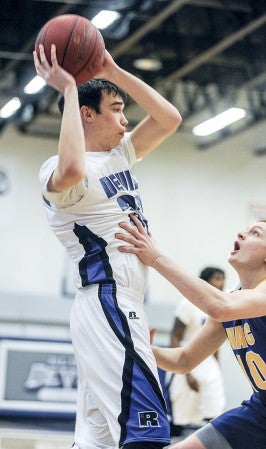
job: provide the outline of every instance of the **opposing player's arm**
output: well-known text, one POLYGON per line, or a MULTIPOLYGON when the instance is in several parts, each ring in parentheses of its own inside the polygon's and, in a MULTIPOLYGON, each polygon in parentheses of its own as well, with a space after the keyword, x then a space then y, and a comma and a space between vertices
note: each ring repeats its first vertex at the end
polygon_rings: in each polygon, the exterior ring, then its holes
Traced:
POLYGON ((60 192, 66 190, 77 183, 84 178, 85 162, 84 164, 85 142, 84 135, 80 113, 76 83, 72 75, 59 66, 56 57, 56 49, 53 44, 51 48, 51 57, 52 65, 48 64, 42 44, 40 47, 40 59, 34 51, 34 61, 37 74, 44 78, 47 84, 63 94, 65 102, 62 120, 58 147, 59 161, 55 170, 51 176, 47 186, 49 191, 53 191, 60 192))
POLYGON ((141 80, 133 75, 117 66, 107 51, 103 67, 100 72, 97 73, 97 77, 104 77, 117 85, 131 96, 138 105, 145 111, 147 115, 132 131, 132 140, 138 158, 143 156, 150 152, 155 148, 168 136, 174 133, 180 125, 182 120, 180 114, 177 109, 156 91, 141 80))
POLYGON ((194 275, 188 272, 178 265, 171 259, 160 251, 156 243, 147 233, 135 216, 131 215, 132 219, 135 223, 137 227, 133 227, 126 223, 121 223, 121 227, 127 231, 127 234, 121 234, 117 235, 118 238, 132 244, 132 246, 120 247, 119 250, 123 252, 134 253, 146 264, 152 266, 174 286, 191 302, 210 316, 219 322, 233 320, 233 319, 250 318, 266 315, 266 282, 262 282, 256 288, 239 290, 232 293, 224 292, 214 287, 208 283, 194 275))
POLYGON ((183 347, 173 348, 164 348, 152 345, 152 349, 154 353, 158 367, 167 371, 182 374, 187 374, 205 359, 216 351, 226 339, 226 334, 221 323, 209 318, 198 332, 188 344, 183 347))

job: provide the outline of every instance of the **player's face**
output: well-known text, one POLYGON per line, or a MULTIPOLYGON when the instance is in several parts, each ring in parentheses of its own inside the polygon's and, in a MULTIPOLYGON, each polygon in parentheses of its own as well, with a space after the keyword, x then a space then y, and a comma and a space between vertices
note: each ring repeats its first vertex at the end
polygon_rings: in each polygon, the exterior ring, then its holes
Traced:
POLYGON ((234 243, 234 248, 228 261, 235 267, 242 266, 246 266, 250 269, 256 268, 257 269, 261 268, 266 262, 266 223, 262 222, 256 222, 253 226, 249 227, 246 231, 238 233, 237 239, 234 243))
POLYGON ((212 277, 210 278, 208 282, 213 286, 221 290, 223 290, 224 286, 224 283, 225 279, 222 273, 216 272, 218 273, 214 273, 212 277))
POLYGON ((105 145, 110 149, 114 148, 120 141, 124 135, 128 122, 125 117, 124 112, 124 103, 121 97, 117 95, 117 96, 106 94, 104 96, 100 106, 100 111, 101 113, 96 116, 97 131, 99 138, 104 141, 105 145))

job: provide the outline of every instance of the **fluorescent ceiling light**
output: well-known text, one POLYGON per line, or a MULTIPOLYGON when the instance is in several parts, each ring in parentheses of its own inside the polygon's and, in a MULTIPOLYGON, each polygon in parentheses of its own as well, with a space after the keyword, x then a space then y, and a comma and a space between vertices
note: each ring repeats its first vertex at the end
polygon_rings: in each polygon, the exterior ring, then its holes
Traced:
POLYGON ((194 127, 192 131, 194 135, 199 136, 207 136, 214 133, 235 122, 245 117, 247 112, 241 108, 233 108, 233 107, 200 124, 194 127))
POLYGON ((152 57, 149 57, 145 58, 141 58, 134 60, 133 65, 137 68, 146 71, 157 71, 161 69, 162 67, 162 63, 159 59, 152 57))
POLYGON ((39 92, 46 84, 45 80, 41 77, 38 75, 37 75, 25 86, 24 91, 27 94, 35 94, 39 92))
POLYGON ((103 10, 99 12, 91 21, 98 29, 104 29, 108 27, 110 25, 116 20, 120 17, 120 13, 119 13, 115 11, 105 10, 103 10))
POLYGON ((21 101, 16 97, 15 97, 5 104, 0 111, 0 117, 3 118, 8 118, 15 114, 17 111, 21 106, 21 101))

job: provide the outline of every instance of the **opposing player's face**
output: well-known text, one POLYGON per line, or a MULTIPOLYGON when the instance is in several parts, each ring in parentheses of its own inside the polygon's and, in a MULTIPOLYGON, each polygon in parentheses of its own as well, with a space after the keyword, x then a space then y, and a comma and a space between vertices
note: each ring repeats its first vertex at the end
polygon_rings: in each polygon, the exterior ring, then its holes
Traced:
POLYGON ((237 234, 237 239, 234 243, 234 248, 230 256, 229 261, 232 265, 236 267, 241 266, 246 266, 250 269, 256 268, 258 269, 262 267, 266 262, 266 222, 258 222, 251 226, 245 231, 237 234))
POLYGON ((97 123, 97 128, 98 134, 108 147, 110 149, 114 148, 120 141, 124 135, 128 122, 124 114, 124 103, 121 97, 108 94, 104 95, 104 96, 100 106, 101 113, 97 115, 96 119, 97 123))

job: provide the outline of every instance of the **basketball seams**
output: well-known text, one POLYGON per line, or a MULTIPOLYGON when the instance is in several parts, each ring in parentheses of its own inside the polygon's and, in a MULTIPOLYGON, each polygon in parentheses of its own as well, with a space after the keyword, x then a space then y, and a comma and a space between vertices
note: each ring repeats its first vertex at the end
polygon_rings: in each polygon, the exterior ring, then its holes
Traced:
MULTIPOLYGON (((39 45, 42 44, 45 50, 46 39, 48 32, 49 28, 52 26, 52 22, 50 20, 43 29, 42 29, 37 37, 36 43, 37 45, 37 52, 39 57, 39 45)), ((51 55, 47 55, 45 51, 45 55, 49 63, 51 64, 51 55)))
MULTIPOLYGON (((93 49, 92 53, 91 51, 88 57, 82 66, 78 71, 78 72, 73 75, 75 77, 85 69, 87 64, 90 60, 94 50, 95 46, 94 45, 93 49)), ((91 34, 93 38, 94 42, 96 42, 98 37, 96 30, 96 28, 92 25, 90 25, 91 30, 92 28, 92 32, 91 34), (96 40, 95 37, 95 33, 96 35, 96 40)))
POLYGON ((75 28, 80 18, 81 17, 77 17, 73 25, 71 30, 70 31, 66 44, 63 56, 62 61, 60 65, 63 67, 64 65, 64 61, 68 48, 72 36, 75 28))
MULTIPOLYGON (((97 52, 95 56, 94 53, 94 52, 100 36, 99 35, 97 32, 96 28, 93 25, 94 39, 94 45, 93 49, 88 58, 80 69, 74 76, 74 77, 81 73, 82 71, 86 69, 86 66, 90 63, 92 58, 93 58, 93 65, 97 57, 97 52)), ((87 71, 90 72, 90 70, 87 71)))
POLYGON ((102 36, 99 30, 87 19, 81 16, 69 14, 70 15, 59 15, 49 20, 40 30, 35 42, 35 49, 39 56, 39 44, 43 45, 48 62, 51 64, 51 46, 53 43, 56 45, 58 64, 75 77, 77 84, 83 83, 94 76, 103 64, 105 52, 105 44, 102 36))

